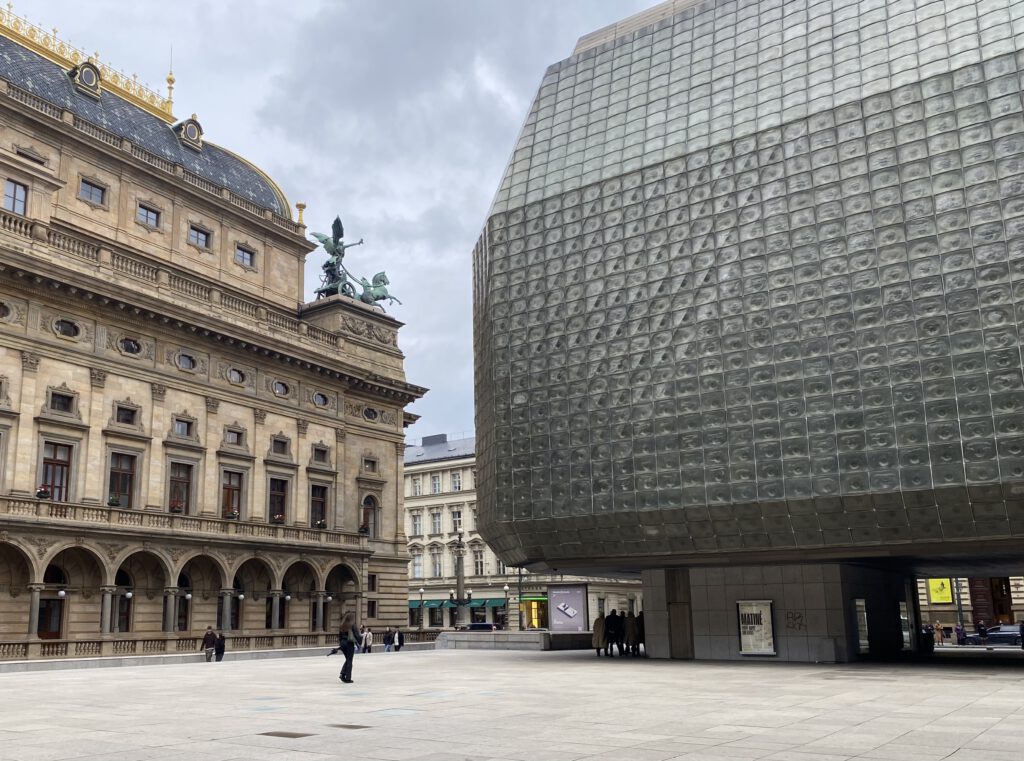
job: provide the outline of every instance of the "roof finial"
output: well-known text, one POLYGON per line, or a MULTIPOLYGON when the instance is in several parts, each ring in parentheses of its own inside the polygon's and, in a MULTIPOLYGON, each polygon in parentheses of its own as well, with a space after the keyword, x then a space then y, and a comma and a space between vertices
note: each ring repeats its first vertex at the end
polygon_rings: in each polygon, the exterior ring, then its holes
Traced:
POLYGON ((297 221, 299 225, 304 225, 303 217, 303 213, 306 207, 306 203, 301 202, 296 203, 297 215, 297 221))

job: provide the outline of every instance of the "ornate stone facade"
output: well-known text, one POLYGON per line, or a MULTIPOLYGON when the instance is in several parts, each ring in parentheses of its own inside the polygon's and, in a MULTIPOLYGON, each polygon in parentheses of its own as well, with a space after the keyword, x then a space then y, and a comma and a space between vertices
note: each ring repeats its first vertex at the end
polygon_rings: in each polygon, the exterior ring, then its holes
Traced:
POLYGON ((406 623, 406 546, 403 529, 401 445, 404 425, 414 419, 402 409, 426 391, 405 381, 396 320, 341 296, 302 308, 304 257, 314 249, 271 178, 213 145, 187 137, 189 122, 179 131, 185 150, 151 144, 163 117, 105 90, 100 100, 83 91, 56 58, 0 24, 4 62, 0 69, 0 168, 8 190, 0 216, 0 658, 193 650, 196 634, 215 624, 235 638, 234 648, 320 644, 349 607, 373 627, 406 623), (204 160, 229 167, 230 187, 218 187, 194 160, 194 152, 209 152, 204 160))

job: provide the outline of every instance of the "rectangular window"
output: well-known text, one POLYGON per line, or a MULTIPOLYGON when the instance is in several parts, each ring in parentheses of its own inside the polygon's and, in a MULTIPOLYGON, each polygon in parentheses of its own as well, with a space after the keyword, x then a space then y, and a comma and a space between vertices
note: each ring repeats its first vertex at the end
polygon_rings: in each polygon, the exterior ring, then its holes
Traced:
POLYGON ((49 409, 55 412, 72 414, 75 410, 75 398, 73 395, 54 392, 51 392, 49 409))
POLYGON ((463 525, 462 516, 462 511, 457 509, 451 511, 452 524, 452 528, 453 532, 457 532, 461 530, 463 525))
POLYGON ((429 627, 443 627, 443 608, 429 608, 429 627))
POLYGON ((132 508, 134 478, 136 467, 136 456, 116 452, 111 453, 108 492, 109 505, 127 508, 132 508))
POLYGON ((210 246, 211 234, 207 231, 201 229, 190 225, 188 232, 188 242, 191 244, 201 248, 209 248, 210 246))
POLYGON ((439 494, 441 491, 441 478, 440 474, 435 474, 431 476, 431 494, 439 494))
POLYGON ((228 428, 225 431, 225 444, 233 446, 244 446, 244 432, 238 429, 228 428))
POLYGON ((462 485, 461 472, 457 471, 453 471, 450 475, 451 489, 453 491, 461 491, 462 485))
POLYGON ((430 552, 431 568, 432 576, 436 578, 442 577, 443 573, 443 558, 440 548, 431 548, 430 552))
POLYGON ((11 180, 7 180, 5 185, 4 208, 9 211, 23 216, 26 212, 27 193, 28 189, 26 185, 11 180))
POLYGON ((311 485, 310 498, 310 506, 311 522, 313 527, 325 527, 327 510, 328 492, 328 487, 324 485, 311 485))
POLYGON ((442 533, 442 517, 441 512, 437 511, 431 513, 431 534, 438 534, 442 533))
POLYGON ((363 468, 364 472, 369 473, 377 473, 378 465, 376 459, 370 458, 363 458, 363 468))
POLYGON ((194 426, 193 421, 179 418, 175 418, 173 422, 173 430, 175 435, 182 437, 193 437, 194 426))
POLYGON ((233 518, 239 518, 242 504, 242 493, 244 473, 235 471, 225 470, 222 474, 222 509, 224 517, 233 518))
POLYGON ((98 184, 85 179, 80 179, 79 198, 90 203, 97 205, 105 205, 106 188, 98 184))
POLYGON ((240 245, 236 247, 234 261, 244 267, 255 268, 255 252, 254 252, 240 245))
POLYGON ((286 439, 274 438, 272 441, 272 454, 286 456, 289 454, 289 443, 286 439))
POLYGON ((418 513, 411 515, 411 535, 418 536, 422 534, 422 515, 418 513))
POLYGON ((422 481, 419 476, 415 476, 412 480, 412 496, 422 496, 422 481))
POLYGON ((367 592, 378 592, 378 575, 370 573, 367 577, 367 592))
POLYGON ((116 410, 116 420, 117 424, 135 426, 137 419, 137 410, 129 407, 118 406, 116 410))
POLYGON ((367 600, 367 616, 369 619, 373 619, 377 618, 378 605, 376 600, 367 600))
POLYGON ((172 462, 170 466, 169 499, 168 505, 171 513, 189 514, 191 506, 192 483, 193 465, 186 463, 172 462))
POLYGON ((46 488, 50 493, 50 500, 60 502, 66 502, 69 498, 72 446, 45 442, 44 447, 43 472, 41 486, 46 488))
POLYGON ((506 567, 503 561, 497 558, 496 563, 496 571, 497 575, 506 575, 506 567))
POLYGON ((411 574, 414 579, 423 579, 423 558, 422 553, 418 552, 412 555, 412 561, 411 574))
POLYGON ((474 571, 474 575, 480 576, 485 575, 485 562, 483 550, 473 550, 474 571))
POLYGON ((146 226, 155 228, 159 226, 160 220, 160 211, 140 203, 137 208, 137 221, 146 226))
POLYGON ((313 452, 313 461, 318 464, 325 464, 329 463, 329 453, 327 449, 323 447, 314 447, 313 452))
POLYGON ((269 482, 268 499, 268 510, 271 522, 284 522, 286 516, 286 512, 288 481, 285 479, 271 478, 269 482))

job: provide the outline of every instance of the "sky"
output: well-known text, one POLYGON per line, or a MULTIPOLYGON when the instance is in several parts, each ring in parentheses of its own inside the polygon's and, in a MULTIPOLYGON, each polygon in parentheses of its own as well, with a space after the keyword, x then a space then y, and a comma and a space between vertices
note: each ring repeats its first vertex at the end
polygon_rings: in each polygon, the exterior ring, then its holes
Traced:
MULTIPOLYGON (((341 216, 349 243, 363 237, 365 244, 346 253, 346 266, 359 276, 386 270, 398 303, 386 309, 405 325, 398 335, 408 381, 431 390, 408 409, 422 418, 406 432, 411 443, 431 434, 473 435, 472 252, 524 119, 547 66, 569 56, 579 37, 653 5, 657 0, 292 0, 177 0, 172 4, 147 0, 19 0, 13 12, 47 29, 58 28, 58 36, 162 92, 173 54, 175 116, 180 119, 196 113, 207 139, 243 155, 271 175, 292 203, 307 203, 304 219, 310 231, 328 232, 335 215, 341 216)), ((308 299, 319 283, 324 254, 321 249, 307 257, 305 288, 308 299)))

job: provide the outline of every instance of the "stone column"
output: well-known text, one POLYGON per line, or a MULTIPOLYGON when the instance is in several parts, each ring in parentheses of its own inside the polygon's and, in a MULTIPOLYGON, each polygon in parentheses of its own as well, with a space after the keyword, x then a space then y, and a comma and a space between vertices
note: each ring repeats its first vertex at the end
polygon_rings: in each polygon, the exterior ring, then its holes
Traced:
POLYGON ((112 630, 112 596, 116 587, 105 586, 101 588, 101 632, 108 635, 112 630))
POLYGON ((234 594, 234 590, 220 590, 220 594, 222 598, 222 619, 219 625, 223 631, 231 631, 231 612, 232 602, 234 594))
POLYGON ((262 522, 269 522, 267 495, 266 471, 263 462, 262 452, 270 445, 265 433, 267 412, 262 409, 255 409, 253 432, 251 441, 252 451, 256 458, 247 476, 248 480, 244 494, 246 502, 241 512, 241 517, 247 520, 257 519, 262 522))
MULTIPOLYGON (((201 464, 194 467, 195 477, 200 478, 200 470, 205 470, 205 479, 200 482, 202 488, 196 490, 195 499, 197 503, 193 508, 193 513, 210 517, 223 517, 221 507, 221 481, 218 458, 210 453, 201 464)), ((213 397, 205 397, 205 406, 207 411, 204 443, 208 452, 213 453, 220 444, 223 434, 218 414, 220 401, 213 397)))
POLYGON ((177 596, 179 590, 175 587, 164 588, 164 614, 163 631, 167 633, 174 632, 176 628, 177 596))
POLYGON ((89 432, 83 442, 82 450, 79 454, 79 466, 84 472, 85 485, 84 493, 80 494, 78 501, 106 505, 109 496, 107 492, 105 451, 102 430, 106 421, 103 421, 105 392, 106 372, 93 368, 90 372, 91 392, 88 405, 84 404, 84 399, 80 401, 80 409, 83 413, 83 422, 90 423, 89 432))
POLYGON ((280 628, 280 606, 282 591, 278 590, 274 590, 269 593, 272 598, 271 621, 271 629, 275 630, 280 628))
POLYGON ((30 594, 30 606, 28 626, 28 634, 32 637, 36 637, 38 632, 38 624, 40 604, 40 594, 44 587, 42 584, 31 584, 28 586, 30 594))
MULTIPOLYGON (((307 527, 311 526, 310 503, 310 489, 307 471, 301 466, 297 471, 294 480, 287 525, 303 526, 307 527)), ((302 462, 305 458, 309 457, 309 449, 307 435, 309 424, 307 420, 296 420, 297 435, 294 453, 298 462, 302 462)))
POLYGON ((166 510, 166 503, 164 497, 167 487, 165 479, 166 452, 163 446, 163 441, 167 435, 170 424, 170 418, 166 411, 165 403, 167 387, 158 383, 151 383, 151 402, 149 413, 149 428, 152 444, 146 458, 146 475, 143 475, 146 494, 140 495, 139 506, 157 510, 166 510))
MULTIPOLYGON (((33 422, 35 416, 46 399, 37 399, 36 389, 38 380, 37 372, 40 359, 39 355, 25 351, 21 351, 22 370, 19 406, 20 415, 18 419, 16 441, 14 446, 15 466, 10 472, 14 481, 12 495, 34 495, 39 484, 36 480, 38 471, 38 451, 33 422)), ((45 398, 45 381, 41 383, 45 398)), ((72 474, 73 479, 78 474, 72 474)))
POLYGON ((326 592, 324 591, 315 591, 315 621, 314 630, 317 632, 325 631, 324 622, 324 608, 326 592))

